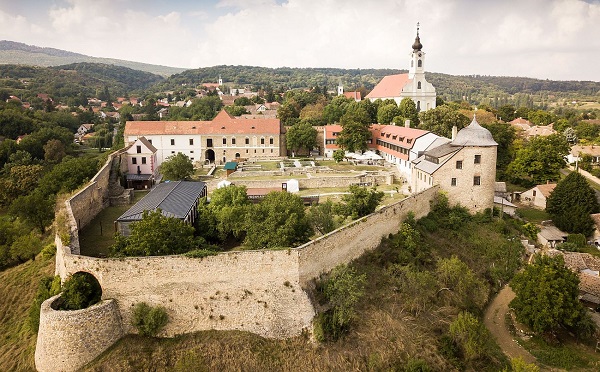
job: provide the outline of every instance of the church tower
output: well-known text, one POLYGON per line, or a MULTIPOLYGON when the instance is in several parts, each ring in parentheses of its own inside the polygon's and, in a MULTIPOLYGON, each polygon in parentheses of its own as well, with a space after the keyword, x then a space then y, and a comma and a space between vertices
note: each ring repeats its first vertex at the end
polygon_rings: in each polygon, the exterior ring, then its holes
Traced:
POLYGON ((337 89, 337 95, 340 96, 344 94, 344 90, 343 85, 340 79, 337 89))
POLYGON ((436 107, 436 91, 432 84, 426 81, 425 76, 425 52, 423 52, 423 46, 421 42, 419 32, 420 24, 417 22, 417 32, 415 40, 412 46, 412 51, 410 55, 410 66, 408 74, 409 81, 402 89, 401 97, 410 97, 414 101, 418 111, 425 111, 436 107))
POLYGON ((218 85, 221 86, 223 85, 223 81, 221 75, 219 75, 218 81, 218 85))

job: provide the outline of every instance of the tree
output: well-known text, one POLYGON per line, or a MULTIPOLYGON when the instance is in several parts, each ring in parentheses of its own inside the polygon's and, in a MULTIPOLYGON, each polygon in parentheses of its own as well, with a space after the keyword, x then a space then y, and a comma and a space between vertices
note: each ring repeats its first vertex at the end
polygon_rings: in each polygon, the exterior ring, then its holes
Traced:
MULTIPOLYGON (((409 119, 412 127, 416 127, 419 123, 418 113, 415 102, 410 98, 407 97, 402 99, 399 106, 400 117, 401 116, 406 119, 409 119)), ((396 123, 396 125, 402 125, 402 123, 396 123)))
POLYGON ((330 199, 325 202, 314 205, 310 208, 309 213, 311 225, 315 231, 319 232, 322 236, 334 230, 337 225, 334 216, 333 209, 334 211, 333 203, 330 199))
POLYGON ((383 198, 384 193, 373 188, 369 190, 369 189, 355 185, 351 185, 349 188, 350 194, 342 195, 342 204, 338 205, 336 209, 339 214, 346 216, 351 216, 354 220, 367 215, 373 213, 383 198))
POLYGON ((241 238, 245 230, 244 225, 246 217, 250 209, 251 203, 248 199, 246 189, 243 185, 238 186, 230 185, 229 186, 216 189, 212 194, 208 207, 214 215, 216 222, 216 227, 219 237, 222 241, 226 240, 229 236, 233 236, 237 238, 241 238))
POLYGON ((365 109, 357 104, 349 105, 347 112, 342 116, 341 121, 342 130, 339 135, 336 141, 341 148, 351 152, 358 151, 366 151, 368 147, 366 142, 371 139, 371 133, 369 129, 370 125, 370 118, 365 109))
POLYGON ((194 172, 194 168, 191 159, 183 153, 179 152, 177 154, 169 156, 161 165, 160 170, 166 180, 181 180, 188 179, 192 176, 194 172))
POLYGON ((460 312, 457 319, 450 324, 450 334, 454 341, 460 348, 466 360, 473 360, 485 356, 492 341, 491 336, 485 325, 478 320, 475 316, 468 312, 460 312))
POLYGON ((54 195, 47 195, 39 188, 32 193, 25 196, 21 196, 14 200, 10 208, 10 212, 11 214, 20 218, 36 227, 44 234, 46 227, 51 223, 54 218, 54 212, 55 200, 54 195))
POLYGON ((562 256, 551 257, 543 255, 536 255, 532 264, 528 265, 523 271, 516 274, 511 283, 512 288, 516 295, 509 305, 515 312, 518 321, 528 325, 535 333, 556 332, 560 327, 575 327, 584 314, 584 310, 578 299, 579 291, 579 279, 576 273, 566 267, 562 256))
POLYGON ((333 152, 333 159, 338 163, 341 161, 343 161, 345 157, 345 152, 343 149, 339 149, 333 152))
POLYGON ((546 210, 551 216, 555 225, 562 230, 571 233, 580 233, 586 236, 590 236, 594 230, 594 223, 590 215, 591 214, 600 212, 600 206, 598 202, 594 191, 584 176, 576 172, 572 172, 559 182, 553 191, 547 199, 546 210))
POLYGON ((578 140, 577 134, 576 134, 575 130, 571 127, 567 127, 563 132, 563 134, 569 144, 576 144, 578 140))
POLYGON ((302 199, 298 196, 284 191, 268 193, 261 202, 253 206, 250 213, 247 214, 246 225, 246 236, 244 244, 254 249, 293 247, 308 241, 313 232, 306 214, 302 199))
POLYGON ((133 310, 132 324, 138 331, 140 335, 154 337, 165 327, 169 319, 165 308, 161 306, 153 307, 144 302, 136 304, 133 310))
POLYGON ((77 310, 86 308, 99 302, 102 294, 102 290, 100 285, 95 277, 88 273, 82 272, 77 272, 69 277, 62 286, 63 292, 62 290, 61 300, 59 308, 62 310, 77 310))
POLYGON ((131 233, 129 236, 117 235, 115 244, 110 249, 112 255, 117 256, 155 256, 162 255, 181 254, 197 248, 199 244, 194 238, 194 228, 178 219, 164 216, 161 210, 159 209, 153 211, 144 211, 141 221, 134 222, 130 224, 131 233))
POLYGON ((550 180, 555 180, 559 178, 561 169, 565 166, 565 157, 569 152, 569 145, 562 134, 555 134, 547 137, 534 137, 527 143, 517 151, 515 158, 507 167, 506 174, 513 182, 528 186, 545 183, 550 180))
POLYGON ((56 164, 61 162, 66 155, 65 148, 64 144, 60 141, 56 139, 51 139, 43 146, 44 152, 44 159, 47 163, 52 164, 56 164))
POLYGON ((45 174, 39 182, 38 189, 46 195, 53 194, 60 192, 70 192, 78 188, 86 181, 95 175, 98 169, 98 159, 93 157, 73 157, 67 156, 49 172, 45 174))
POLYGON ((514 158, 515 154, 514 142, 516 137, 515 129, 512 126, 501 123, 495 123, 491 124, 483 125, 483 127, 489 130, 495 140, 498 144, 497 149, 497 159, 496 163, 497 179, 504 179, 504 175, 508 166, 514 158))
POLYGON ((430 131, 440 136, 451 138, 453 125, 455 126, 460 130, 469 124, 470 119, 458 112, 458 109, 448 105, 444 105, 419 113, 419 117, 420 123, 418 128, 430 131))
POLYGON ((454 256, 448 259, 442 259, 437 263, 436 272, 440 284, 444 289, 448 291, 451 303, 465 310, 476 312, 482 310, 487 300, 488 294, 488 287, 486 283, 476 277, 472 270, 462 261, 458 257, 454 256))
MULTIPOLYGON (((395 117, 402 115, 398 107, 395 102, 393 103, 380 105, 377 112, 377 119, 379 124, 391 124, 395 117)), ((395 123, 398 124, 400 123, 395 123)))
POLYGON ((308 151, 312 150, 317 144, 317 131, 308 121, 301 120, 300 122, 293 125, 287 130, 286 137, 286 144, 288 148, 297 153, 300 149, 304 149, 308 151))

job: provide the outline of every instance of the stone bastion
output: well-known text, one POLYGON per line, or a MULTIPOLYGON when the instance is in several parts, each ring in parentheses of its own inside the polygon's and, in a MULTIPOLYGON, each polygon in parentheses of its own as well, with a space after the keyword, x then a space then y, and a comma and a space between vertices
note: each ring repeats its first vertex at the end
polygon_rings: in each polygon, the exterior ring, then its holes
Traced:
POLYGON ((179 256, 113 258, 96 258, 79 255, 78 230, 87 224, 107 205, 111 160, 121 154, 117 153, 111 156, 105 165, 85 188, 65 202, 70 234, 70 243, 65 245, 57 233, 55 240, 57 248, 55 273, 64 279, 77 272, 88 272, 98 280, 102 288, 102 302, 87 309, 75 311, 56 311, 51 306, 55 298, 45 301, 42 306, 36 352, 36 367, 41 371, 69 371, 77 369, 93 360, 124 334, 137 332, 130 324, 133 306, 140 302, 164 306, 169 314, 169 322, 160 335, 166 337, 210 329, 249 331, 268 338, 289 338, 310 330, 316 311, 307 291, 313 279, 341 264, 349 262, 379 245, 381 238, 398 231, 400 224, 411 210, 418 219, 430 211, 430 202, 438 191, 438 187, 434 187, 388 206, 297 248, 278 250, 233 251, 202 258, 179 256))

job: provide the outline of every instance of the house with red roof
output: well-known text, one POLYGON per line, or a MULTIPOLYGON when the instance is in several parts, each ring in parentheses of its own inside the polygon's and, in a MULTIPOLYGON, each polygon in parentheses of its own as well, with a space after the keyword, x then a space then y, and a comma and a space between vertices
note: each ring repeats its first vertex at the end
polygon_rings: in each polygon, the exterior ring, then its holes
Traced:
MULTIPOLYGON (((423 151, 431 145, 434 141, 440 137, 428 131, 412 128, 407 124, 404 126, 373 124, 370 128, 371 134, 371 139, 368 144, 368 149, 379 153, 386 161, 395 165, 400 173, 408 183, 411 181, 412 173, 412 168, 411 163, 421 155, 423 151)), ((336 138, 342 130, 342 125, 325 125, 323 128, 324 144, 323 145, 325 157, 332 157, 335 150, 340 149, 336 142, 336 138)))
POLYGON ((151 188, 154 182, 158 172, 157 155, 156 157, 157 149, 143 136, 137 139, 126 151, 127 161, 127 170, 126 179, 128 188, 143 189, 151 188))
POLYGON ((420 41, 418 24, 417 27, 417 35, 412 47, 410 66, 408 73, 385 76, 366 97, 372 101, 379 99, 394 99, 398 105, 405 98, 410 98, 414 101, 418 111, 425 111, 436 107, 436 91, 432 84, 425 79, 425 54, 422 50, 423 46, 420 41))
POLYGON ((276 158, 285 155, 284 130, 279 119, 272 118, 248 119, 233 117, 223 110, 211 121, 130 121, 126 122, 124 135, 126 143, 131 143, 143 136, 157 149, 157 162, 159 166, 168 157, 180 152, 188 156, 194 162, 225 164, 228 161, 240 158, 276 158))
POLYGON ((546 203, 547 199, 556 186, 556 183, 549 183, 545 184, 538 185, 528 190, 521 193, 520 198, 521 202, 523 202, 537 208, 542 209, 546 209, 546 203))

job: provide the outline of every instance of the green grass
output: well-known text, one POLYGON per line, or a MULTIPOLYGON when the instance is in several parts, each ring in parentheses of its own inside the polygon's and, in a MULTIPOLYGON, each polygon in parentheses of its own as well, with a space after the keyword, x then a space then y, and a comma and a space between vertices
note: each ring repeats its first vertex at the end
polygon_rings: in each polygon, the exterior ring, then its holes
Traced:
POLYGON ((110 246, 114 244, 114 236, 115 232, 114 221, 130 208, 134 204, 147 194, 147 191, 136 191, 133 203, 131 205, 112 207, 107 207, 102 211, 84 228, 79 233, 79 237, 81 253, 83 255, 95 257, 104 256, 108 256, 110 246))
POLYGON ((522 342, 522 344, 531 354, 535 356, 540 363, 552 368, 560 368, 565 370, 598 371, 600 367, 600 354, 594 352, 594 348, 581 343, 578 343, 573 339, 569 337, 559 344, 555 345, 551 345, 547 343, 539 337, 535 336, 530 339, 522 342))
POLYGON ((34 354, 37 335, 30 329, 28 321, 28 310, 34 299, 41 277, 46 276, 52 276, 54 272, 54 257, 44 257, 40 254, 33 260, 0 272, 0 369, 4 371, 34 371, 34 354))
POLYGON ((531 207, 519 207, 518 214, 523 218, 529 222, 536 223, 538 224, 545 220, 551 219, 548 213, 544 210, 539 209, 531 207))

